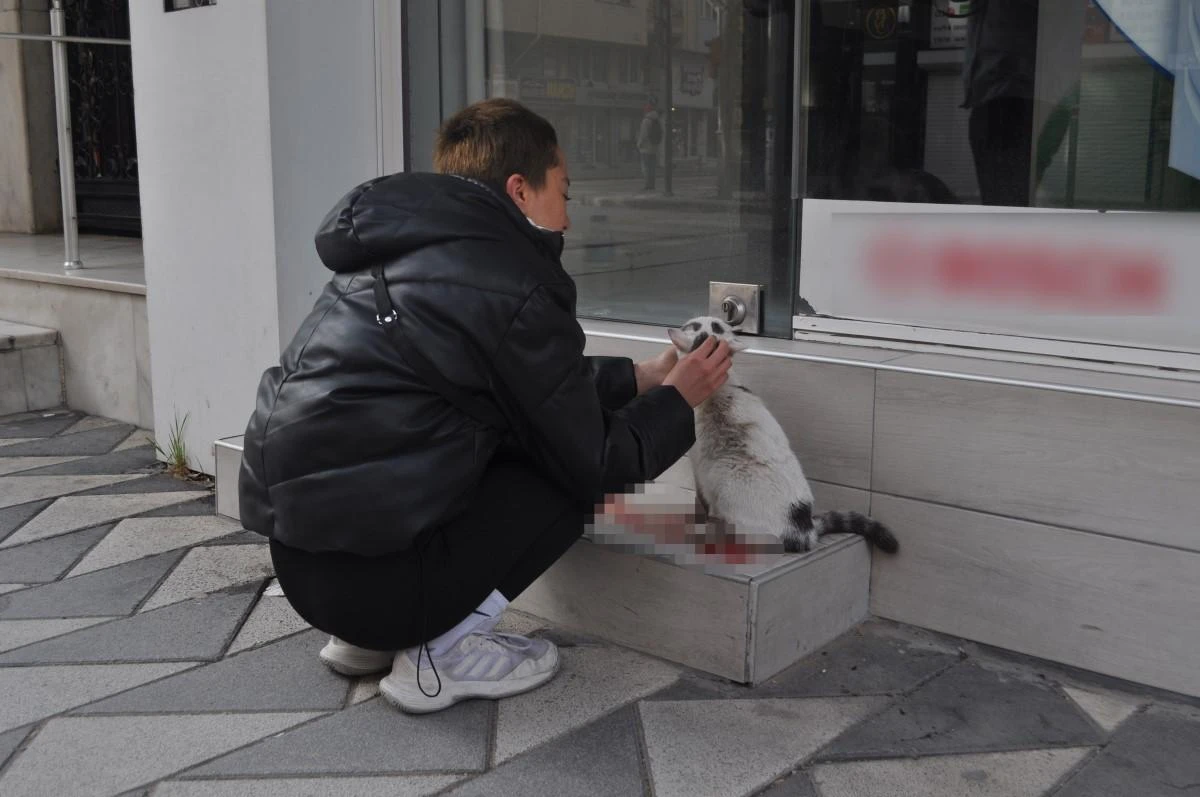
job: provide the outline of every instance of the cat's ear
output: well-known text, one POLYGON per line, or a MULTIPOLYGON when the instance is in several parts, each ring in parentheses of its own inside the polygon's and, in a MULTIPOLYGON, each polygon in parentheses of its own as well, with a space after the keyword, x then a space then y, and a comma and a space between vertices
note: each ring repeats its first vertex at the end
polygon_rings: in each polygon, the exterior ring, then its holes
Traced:
POLYGON ((679 350, 687 352, 690 347, 689 342, 685 337, 680 330, 673 328, 666 330, 671 341, 679 350))

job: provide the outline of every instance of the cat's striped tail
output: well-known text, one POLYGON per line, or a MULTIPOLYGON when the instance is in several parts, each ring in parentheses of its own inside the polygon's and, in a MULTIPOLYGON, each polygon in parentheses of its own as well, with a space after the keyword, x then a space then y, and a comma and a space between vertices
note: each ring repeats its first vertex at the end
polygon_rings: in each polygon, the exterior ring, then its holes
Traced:
POLYGON ((815 517, 811 513, 812 506, 805 502, 796 502, 790 509, 789 518, 792 527, 783 537, 785 550, 789 552, 800 552, 811 550, 819 535, 846 533, 863 536, 868 542, 886 553, 896 553, 899 547, 897 539, 891 531, 880 522, 856 512, 829 511, 815 517))

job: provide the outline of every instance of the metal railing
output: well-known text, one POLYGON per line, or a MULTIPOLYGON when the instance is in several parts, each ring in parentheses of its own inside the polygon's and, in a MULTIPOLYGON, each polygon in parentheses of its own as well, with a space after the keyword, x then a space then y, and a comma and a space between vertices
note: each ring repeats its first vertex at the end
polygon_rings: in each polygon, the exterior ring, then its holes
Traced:
POLYGON ((51 34, 0 33, 0 39, 11 39, 27 41, 49 41, 52 49, 53 81, 57 123, 57 137, 64 246, 64 270, 75 270, 84 268, 79 252, 74 166, 72 152, 72 127, 67 60, 67 44, 130 46, 130 40, 93 37, 69 36, 65 34, 66 26, 64 0, 52 0, 49 12, 51 34))

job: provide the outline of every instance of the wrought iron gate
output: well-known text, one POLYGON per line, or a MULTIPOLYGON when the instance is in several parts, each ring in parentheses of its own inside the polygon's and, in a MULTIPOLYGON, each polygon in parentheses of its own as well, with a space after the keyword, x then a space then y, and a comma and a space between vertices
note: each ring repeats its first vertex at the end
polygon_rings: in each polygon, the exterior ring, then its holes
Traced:
MULTIPOLYGON (((130 47, 77 44, 68 48, 68 69, 79 231, 137 236, 141 234, 137 152, 134 122, 133 90, 130 47)), ((66 33, 73 36, 129 39, 129 0, 66 0, 66 33)))

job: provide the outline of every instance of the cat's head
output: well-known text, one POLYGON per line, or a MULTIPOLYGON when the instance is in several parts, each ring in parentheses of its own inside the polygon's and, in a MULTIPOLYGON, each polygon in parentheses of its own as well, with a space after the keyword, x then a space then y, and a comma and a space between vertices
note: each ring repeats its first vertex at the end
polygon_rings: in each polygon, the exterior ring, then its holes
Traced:
POLYGON ((748 348, 738 337, 731 325, 722 319, 706 316, 701 316, 690 320, 677 329, 668 329, 668 336, 679 352, 681 356, 690 352, 710 336, 727 341, 733 353, 748 348))

